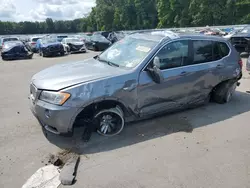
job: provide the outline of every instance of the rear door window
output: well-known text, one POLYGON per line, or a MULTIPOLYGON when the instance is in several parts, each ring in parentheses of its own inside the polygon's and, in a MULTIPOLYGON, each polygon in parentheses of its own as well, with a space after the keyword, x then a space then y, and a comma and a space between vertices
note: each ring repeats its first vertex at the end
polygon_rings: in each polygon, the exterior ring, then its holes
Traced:
POLYGON ((193 59, 193 64, 198 64, 205 63, 213 61, 213 45, 212 41, 204 40, 193 40, 193 50, 194 54, 193 59))

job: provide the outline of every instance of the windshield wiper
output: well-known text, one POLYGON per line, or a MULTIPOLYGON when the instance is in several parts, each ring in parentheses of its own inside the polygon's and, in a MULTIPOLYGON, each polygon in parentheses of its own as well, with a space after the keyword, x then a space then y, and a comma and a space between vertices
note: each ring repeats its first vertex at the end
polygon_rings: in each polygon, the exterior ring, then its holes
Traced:
POLYGON ((114 63, 107 60, 101 59, 98 55, 96 58, 98 61, 103 62, 111 66, 119 67, 119 65, 114 63))

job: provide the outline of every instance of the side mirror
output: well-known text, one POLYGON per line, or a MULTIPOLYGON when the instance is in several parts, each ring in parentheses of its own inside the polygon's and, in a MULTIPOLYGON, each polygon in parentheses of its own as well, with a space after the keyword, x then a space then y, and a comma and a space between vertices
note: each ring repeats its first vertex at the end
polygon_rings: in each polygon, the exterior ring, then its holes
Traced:
POLYGON ((159 84, 163 82, 164 78, 160 69, 160 61, 159 57, 156 56, 153 61, 153 68, 148 68, 149 73, 151 76, 154 82, 158 83, 159 84))
POLYGON ((157 55, 153 60, 153 67, 155 67, 159 69, 160 69, 160 59, 157 55))

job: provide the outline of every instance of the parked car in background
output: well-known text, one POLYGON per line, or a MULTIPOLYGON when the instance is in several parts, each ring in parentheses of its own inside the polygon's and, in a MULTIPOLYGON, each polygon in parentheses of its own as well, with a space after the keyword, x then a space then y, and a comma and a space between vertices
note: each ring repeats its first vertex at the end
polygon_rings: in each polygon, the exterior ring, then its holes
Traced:
POLYGON ((19 41, 19 38, 15 37, 2 37, 0 40, 0 50, 3 48, 5 43, 11 41, 19 41))
POLYGON ((200 32, 206 35, 212 35, 223 36, 227 34, 226 32, 221 30, 217 28, 212 28, 208 27, 210 28, 206 28, 200 32))
POLYGON ((2 49, 1 54, 2 59, 5 60, 9 60, 26 59, 32 59, 33 55, 33 53, 26 48, 24 44, 20 41, 8 41, 10 42, 5 42, 5 44, 2 49))
POLYGON ((124 127, 125 123, 130 121, 152 117, 158 114, 180 110, 204 104, 212 100, 218 103, 226 103, 230 101, 238 83, 242 76, 242 62, 237 51, 229 42, 221 37, 208 36, 204 35, 181 35, 168 31, 163 31, 139 33, 132 34, 117 42, 101 54, 81 62, 75 62, 64 64, 59 64, 38 73, 32 77, 30 88, 30 106, 33 113, 40 123, 46 130, 56 134, 63 134, 72 133, 75 127, 80 125, 85 126, 87 130, 97 130, 98 133, 105 136, 112 136, 120 133, 124 127))
POLYGON ((102 51, 106 49, 111 45, 113 44, 110 41, 100 34, 96 34, 94 35, 93 35, 89 38, 90 39, 85 41, 85 44, 88 50, 89 49, 96 51, 102 51))
POLYGON ((227 34, 228 35, 223 36, 223 38, 230 40, 231 40, 231 37, 236 34, 242 30, 242 28, 234 28, 234 29, 227 34))
POLYGON ((87 40, 89 40, 90 36, 85 34, 82 34, 74 36, 84 42, 87 40))
POLYGON ((64 44, 64 50, 67 52, 75 53, 80 52, 86 52, 86 47, 84 43, 84 42, 77 38, 64 38, 62 41, 63 46, 64 44))
POLYGON ((63 40, 63 39, 69 37, 66 35, 58 35, 56 36, 59 43, 60 42, 63 40))
POLYGON ((113 43, 114 43, 120 40, 126 36, 123 32, 113 32, 109 33, 109 34, 107 38, 107 39, 113 43))
POLYGON ((109 34, 113 32, 111 31, 98 31, 94 32, 91 36, 97 35, 101 35, 105 37, 106 38, 108 38, 109 34))
POLYGON ((245 28, 235 34, 231 37, 231 43, 234 45, 238 52, 250 52, 250 26, 246 26, 245 28))
POLYGON ((36 37, 38 36, 34 37, 30 37, 27 42, 26 45, 28 45, 31 50, 31 51, 36 52, 37 52, 36 44, 39 38, 40 39, 42 38, 40 37, 36 37))
POLYGON ((57 38, 45 38, 40 41, 39 52, 40 56, 46 57, 59 55, 63 56, 65 53, 63 45, 62 46, 61 42, 58 42, 57 38))

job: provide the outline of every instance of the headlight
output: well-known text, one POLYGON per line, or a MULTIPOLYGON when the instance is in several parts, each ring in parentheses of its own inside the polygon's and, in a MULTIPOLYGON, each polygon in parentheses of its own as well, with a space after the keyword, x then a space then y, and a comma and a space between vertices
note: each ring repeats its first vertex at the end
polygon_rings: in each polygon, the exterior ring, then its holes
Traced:
POLYGON ((71 95, 69 93, 59 92, 46 91, 42 91, 42 93, 40 95, 39 99, 46 102, 53 104, 60 105, 62 105, 69 99, 71 95))

